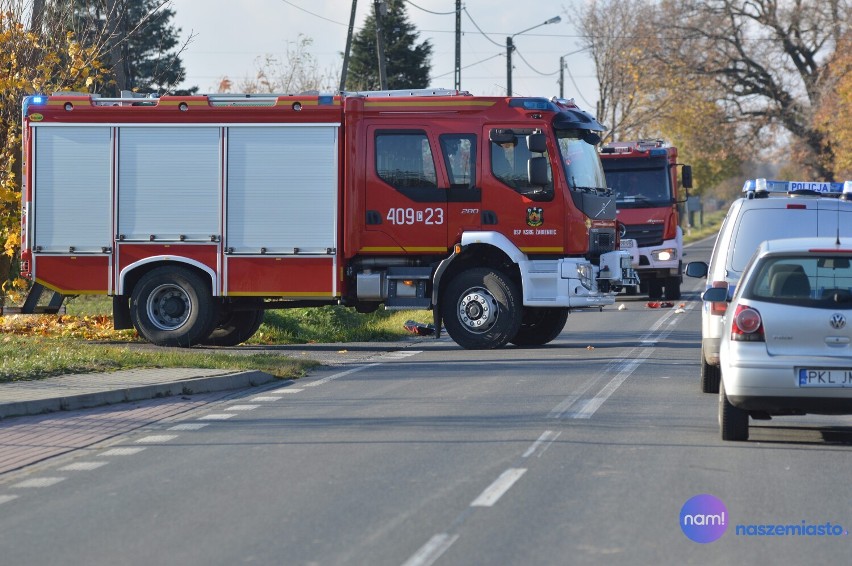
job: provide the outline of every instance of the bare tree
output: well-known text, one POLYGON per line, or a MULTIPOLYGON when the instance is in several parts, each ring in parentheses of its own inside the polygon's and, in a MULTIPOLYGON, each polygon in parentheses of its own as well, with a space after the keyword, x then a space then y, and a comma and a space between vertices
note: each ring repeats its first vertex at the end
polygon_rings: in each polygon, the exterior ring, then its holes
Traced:
MULTIPOLYGON (((236 85, 239 92, 254 93, 298 93, 306 91, 321 91, 332 92, 336 90, 336 78, 339 74, 339 70, 321 71, 315 57, 308 51, 314 40, 300 34, 296 41, 288 42, 282 59, 271 53, 257 59, 257 68, 254 76, 245 78, 236 85)), ((219 92, 229 92, 234 85, 231 79, 223 76, 219 86, 219 92)))
POLYGON ((832 150, 825 133, 816 127, 814 117, 826 90, 826 64, 833 53, 840 37, 850 28, 850 0, 665 0, 661 7, 669 16, 669 32, 660 29, 660 34, 668 34, 678 39, 667 43, 681 63, 681 72, 712 77, 724 95, 722 101, 728 114, 742 121, 757 133, 769 126, 780 125, 790 133, 807 152, 806 163, 820 179, 834 180, 832 150))
POLYGON ((648 123, 658 108, 642 95, 648 91, 647 85, 652 82, 649 64, 656 34, 649 28, 653 20, 653 6, 643 0, 592 0, 582 9, 577 17, 569 16, 583 34, 582 44, 591 54, 595 65, 599 91, 599 98, 596 109, 597 117, 610 127, 607 138, 616 140, 628 136, 637 136, 644 125, 648 123))

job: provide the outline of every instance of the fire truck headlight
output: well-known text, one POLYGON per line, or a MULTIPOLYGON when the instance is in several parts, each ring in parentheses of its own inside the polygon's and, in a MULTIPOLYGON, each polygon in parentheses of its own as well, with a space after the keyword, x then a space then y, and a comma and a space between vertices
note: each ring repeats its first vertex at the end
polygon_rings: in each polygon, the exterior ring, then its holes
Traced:
POLYGON ((577 268, 578 273, 581 284, 587 289, 591 291, 592 289, 593 272, 593 268, 591 264, 584 263, 578 265, 577 268))
POLYGON ((677 259, 677 250, 673 248, 662 249, 653 251, 652 255, 656 261, 667 261, 677 259))

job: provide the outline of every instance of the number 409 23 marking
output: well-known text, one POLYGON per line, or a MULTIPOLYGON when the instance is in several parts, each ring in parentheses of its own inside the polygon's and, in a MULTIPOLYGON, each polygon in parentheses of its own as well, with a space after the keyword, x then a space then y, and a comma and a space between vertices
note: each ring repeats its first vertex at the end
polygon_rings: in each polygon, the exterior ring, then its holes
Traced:
POLYGON ((400 225, 412 225, 416 224, 435 225, 444 224, 444 210, 440 208, 426 208, 422 210, 416 210, 412 208, 391 208, 388 212, 386 218, 391 224, 400 225))

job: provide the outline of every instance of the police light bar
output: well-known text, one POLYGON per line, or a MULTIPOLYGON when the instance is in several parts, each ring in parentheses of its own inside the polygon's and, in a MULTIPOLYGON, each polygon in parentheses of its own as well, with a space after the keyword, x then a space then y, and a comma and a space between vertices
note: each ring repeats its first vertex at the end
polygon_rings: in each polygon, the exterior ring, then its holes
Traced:
POLYGON ((769 193, 790 193, 806 191, 836 196, 842 194, 845 183, 824 182, 789 181, 769 180, 762 178, 748 180, 744 183, 743 192, 752 192, 764 194, 769 193))

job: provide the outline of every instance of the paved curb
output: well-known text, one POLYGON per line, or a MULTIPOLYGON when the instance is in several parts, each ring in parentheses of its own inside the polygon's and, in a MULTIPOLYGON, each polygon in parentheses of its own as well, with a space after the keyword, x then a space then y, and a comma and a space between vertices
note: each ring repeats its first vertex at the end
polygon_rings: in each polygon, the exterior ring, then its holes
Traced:
POLYGON ((277 380, 275 376, 259 371, 240 371, 221 375, 194 377, 161 383, 125 387, 117 389, 77 394, 65 394, 50 398, 4 402, 0 402, 0 419, 16 416, 35 415, 59 411, 66 411, 141 400, 245 388, 264 384, 277 380))

